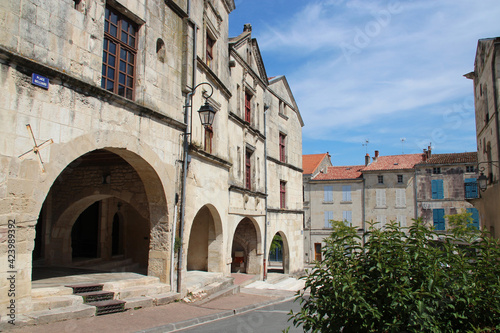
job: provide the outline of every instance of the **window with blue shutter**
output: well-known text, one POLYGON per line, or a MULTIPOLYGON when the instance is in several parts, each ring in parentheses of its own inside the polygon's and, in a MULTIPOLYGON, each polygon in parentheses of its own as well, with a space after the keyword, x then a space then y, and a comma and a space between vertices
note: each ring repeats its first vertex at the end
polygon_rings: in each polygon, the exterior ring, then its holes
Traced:
POLYGON ((475 208, 468 208, 466 209, 467 213, 471 213, 472 215, 471 217, 473 221, 472 222, 472 226, 476 228, 477 229, 479 229, 479 214, 477 209, 475 208))
POLYGON ((351 186, 349 185, 343 185, 342 188, 343 197, 342 201, 346 202, 350 202, 351 200, 351 186))
POLYGON ((329 202, 327 203, 333 202, 333 186, 324 186, 324 202, 329 202))
POLYGON ((435 230, 440 231, 444 231, 445 229, 445 220, 444 216, 445 214, 444 209, 433 209, 433 219, 435 230))
POLYGON ((351 226, 352 222, 352 211, 343 211, 343 219, 344 223, 348 226, 351 226))
POLYGON ((331 228, 331 222, 333 219, 333 211, 325 211, 324 214, 325 221, 324 228, 331 228))
POLYGON ((468 199, 474 198, 478 198, 478 195, 477 182, 476 178, 466 178, 465 180, 464 178, 465 188, 465 198, 468 199))
POLYGON ((436 179, 431 181, 432 195, 432 199, 443 199, 444 197, 443 180, 441 179, 436 179))

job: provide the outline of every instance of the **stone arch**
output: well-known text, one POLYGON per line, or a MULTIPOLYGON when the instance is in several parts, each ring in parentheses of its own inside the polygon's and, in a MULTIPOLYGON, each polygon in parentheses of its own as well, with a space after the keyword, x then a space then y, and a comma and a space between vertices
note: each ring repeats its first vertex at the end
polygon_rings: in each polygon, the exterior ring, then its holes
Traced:
POLYGON ((277 231, 270 239, 269 247, 267 252, 269 257, 269 255, 271 246, 271 243, 275 235, 279 235, 281 237, 282 241, 282 269, 284 274, 289 274, 290 268, 290 252, 289 243, 285 233, 282 231, 277 231))
POLYGON ((238 224, 234 232, 232 243, 231 255, 232 259, 231 267, 231 271, 257 275, 261 273, 261 250, 261 235, 259 226, 255 220, 251 218, 245 217, 238 224))
MULTIPOLYGON (((71 170, 76 170, 80 166, 79 159, 86 155, 101 152, 114 155, 120 159, 137 174, 137 181, 143 188, 143 200, 141 204, 134 200, 134 194, 125 189, 119 189, 104 185, 86 188, 72 195, 63 213, 54 217, 53 224, 50 231, 45 239, 53 238, 54 245, 58 243, 62 249, 68 250, 71 239, 71 228, 68 228, 68 220, 71 226, 80 213, 93 203, 100 200, 119 200, 127 205, 136 220, 146 220, 141 223, 147 226, 148 232, 144 237, 147 241, 145 253, 148 270, 148 274, 160 277, 160 281, 168 281, 169 268, 168 253, 170 246, 170 241, 168 221, 168 210, 166 194, 165 181, 171 174, 152 151, 141 144, 129 144, 136 152, 123 148, 119 148, 110 146, 88 152, 75 158, 54 178, 55 170, 61 170, 58 164, 68 156, 72 156, 80 150, 85 150, 92 146, 88 141, 79 138, 80 144, 73 142, 58 148, 61 158, 54 163, 47 163, 47 176, 44 186, 49 182, 51 186, 42 202, 48 201, 51 188, 58 182, 64 182, 66 176, 71 175, 71 170), (137 152, 141 152, 144 156, 139 156, 137 152), (54 180, 50 183, 48 179, 50 178, 54 180)), ((49 258, 48 262, 56 260, 65 263, 71 261, 71 255, 64 251, 58 251, 65 253, 59 258, 51 257, 50 249, 46 249, 49 258)), ((129 135, 121 144, 126 144, 131 141, 129 135)), ((106 184, 106 175, 102 175, 102 184, 106 184)), ((172 182, 169 187, 172 192, 174 187, 172 182)), ((106 144, 106 142, 97 141, 96 143, 106 144)))
POLYGON ((223 272, 224 265, 223 260, 223 231, 221 218, 216 208, 212 204, 208 204, 201 207, 196 214, 190 229, 186 236, 188 241, 186 266, 187 270, 197 270, 211 272, 223 272))

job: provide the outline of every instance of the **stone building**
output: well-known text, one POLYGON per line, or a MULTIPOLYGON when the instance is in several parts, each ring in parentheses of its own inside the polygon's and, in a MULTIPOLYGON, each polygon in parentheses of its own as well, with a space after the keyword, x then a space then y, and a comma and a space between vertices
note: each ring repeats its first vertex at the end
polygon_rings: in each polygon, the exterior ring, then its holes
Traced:
POLYGON ((500 138, 498 114, 500 109, 498 102, 499 91, 497 82, 499 77, 498 66, 500 59, 500 37, 493 38, 479 39, 474 64, 474 71, 464 76, 473 80, 473 88, 475 107, 478 171, 487 178, 484 190, 480 192, 480 198, 471 202, 478 209, 482 226, 492 233, 493 237, 500 238, 500 208, 498 204, 500 200, 500 187, 499 183, 500 169, 500 138))
POLYGON ((379 152, 375 151, 372 163, 368 165, 362 170, 363 174, 365 190, 365 221, 375 222, 377 226, 383 227, 387 222, 396 221, 402 226, 407 226, 411 223, 411 219, 416 218, 415 201, 415 173, 414 166, 422 160, 422 154, 409 154, 385 156, 379 156, 379 152))
MULTIPOLYGON (((268 80, 256 41, 250 37, 250 27, 236 40, 228 38, 228 18, 235 5, 233 0, 151 0, 147 1, 123 0, 17 0, 0 2, 1 25, 4 32, 0 36, 0 132, 3 139, 0 144, 0 269, 2 273, 15 270, 16 310, 19 315, 32 311, 32 275, 39 266, 49 271, 54 267, 98 267, 110 263, 129 270, 157 277, 173 291, 185 292, 184 276, 192 270, 217 272, 226 277, 235 269, 263 276, 263 265, 272 237, 277 233, 286 238, 287 258, 284 271, 294 272, 302 270, 301 129, 303 122, 286 79, 282 76, 268 80), (203 126, 196 112, 206 102, 217 112, 212 126, 203 126), (9 230, 15 223, 15 263, 8 267, 9 230), (176 235, 181 255, 178 259, 173 246, 176 235)), ((8 281, 1 279, 0 317, 6 319, 8 281)))
POLYGON ((435 227, 436 231, 445 231, 448 227, 445 216, 460 213, 464 211, 471 213, 474 226, 479 227, 479 215, 477 210, 468 200, 472 200, 478 198, 477 177, 477 152, 460 153, 438 154, 431 154, 431 149, 424 151, 424 157, 423 161, 415 165, 415 170, 417 182, 417 216, 435 227))
POLYGON ((363 228, 364 222, 363 198, 364 188, 364 182, 361 170, 366 166, 362 165, 360 166, 329 166, 322 170, 309 180, 308 185, 309 209, 311 218, 306 224, 304 231, 304 243, 305 258, 306 262, 311 262, 314 260, 321 260, 322 256, 322 248, 324 245, 324 239, 330 235, 331 231, 331 220, 343 221, 347 224, 355 227, 359 229, 363 228))

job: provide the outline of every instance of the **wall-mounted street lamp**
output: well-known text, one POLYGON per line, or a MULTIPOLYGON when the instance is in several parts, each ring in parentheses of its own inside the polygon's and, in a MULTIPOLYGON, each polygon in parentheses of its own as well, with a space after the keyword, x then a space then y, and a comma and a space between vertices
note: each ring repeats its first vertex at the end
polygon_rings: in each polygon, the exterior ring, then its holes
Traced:
MULTIPOLYGON (((185 214, 186 199, 187 179, 187 174, 189 159, 189 146, 192 140, 192 98, 197 88, 203 85, 208 85, 212 91, 208 95, 204 94, 205 102, 198 111, 201 123, 206 128, 212 126, 216 112, 208 102, 208 100, 213 94, 213 86, 207 82, 202 82, 197 85, 188 93, 184 107, 185 113, 185 120, 186 126, 184 138, 183 165, 182 188, 181 205, 179 229, 180 247, 179 245, 177 280, 177 292, 181 293, 183 262, 183 237, 185 214)), ((175 220, 173 224, 172 237, 171 273, 171 285, 173 285, 174 253, 175 233, 176 233, 175 228, 176 223, 175 220)))
POLYGON ((479 189, 483 192, 487 190, 489 177, 483 174, 486 168, 484 166, 480 167, 481 164, 491 164, 497 167, 499 166, 498 163, 500 162, 496 161, 486 161, 482 162, 478 162, 478 171, 480 171, 480 175, 477 179, 479 189))

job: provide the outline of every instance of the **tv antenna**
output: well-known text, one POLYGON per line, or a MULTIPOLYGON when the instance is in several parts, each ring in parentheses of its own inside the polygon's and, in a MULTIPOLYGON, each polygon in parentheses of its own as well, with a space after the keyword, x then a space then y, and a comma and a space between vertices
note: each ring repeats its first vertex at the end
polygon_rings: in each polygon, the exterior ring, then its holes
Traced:
POLYGON ((368 148, 369 140, 367 139, 365 139, 365 143, 362 144, 362 146, 364 146, 367 154, 368 152, 368 148))
POLYGON ((400 139, 402 143, 402 154, 404 154, 404 143, 406 140, 406 138, 402 138, 400 139))

